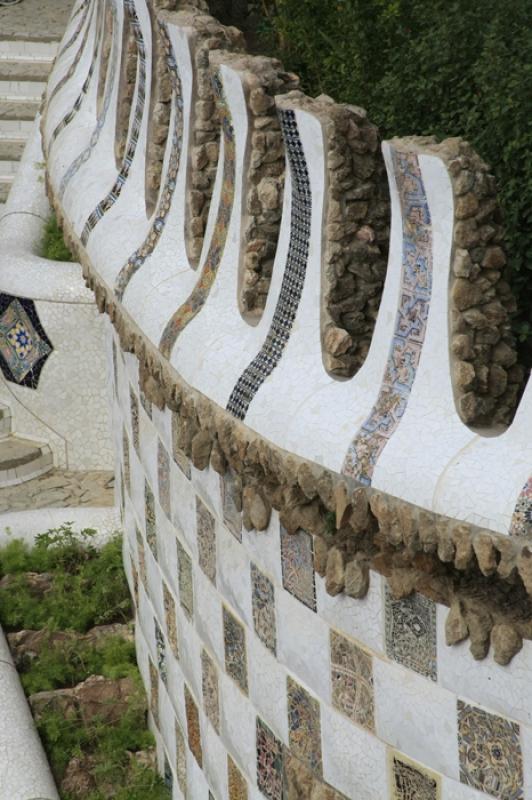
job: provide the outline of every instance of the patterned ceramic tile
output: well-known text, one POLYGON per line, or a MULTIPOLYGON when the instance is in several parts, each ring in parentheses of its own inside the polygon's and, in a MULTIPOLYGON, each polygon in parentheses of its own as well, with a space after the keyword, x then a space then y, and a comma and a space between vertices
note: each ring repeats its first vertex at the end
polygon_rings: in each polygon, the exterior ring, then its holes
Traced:
POLYGON ((128 260, 119 272, 115 284, 115 295, 121 300, 132 277, 139 270, 155 248, 162 234, 171 205, 173 194, 175 189, 181 154, 183 126, 183 104, 180 79, 178 72, 177 64, 166 26, 162 21, 158 21, 159 31, 165 52, 168 71, 172 88, 173 127, 171 134, 171 145, 165 181, 159 196, 158 203, 154 218, 146 238, 143 243, 128 260))
POLYGON ((187 721, 188 743, 189 747, 199 766, 202 767, 202 752, 201 733, 199 715, 197 706, 191 693, 185 683, 184 689, 186 717, 187 721))
POLYGON ((231 531, 238 541, 242 542, 242 514, 240 509, 241 505, 241 496, 237 502, 237 492, 241 493, 241 487, 237 487, 237 479, 229 469, 224 477, 220 477, 220 484, 223 516, 226 527, 231 531))
POLYGON ((248 690, 247 661, 245 630, 243 626, 229 610, 224 605, 223 610, 223 624, 225 656, 225 665, 227 674, 236 682, 243 692, 247 694, 248 690))
POLYGON ((527 536, 532 534, 532 475, 527 481, 522 490, 517 500, 510 525, 509 534, 512 536, 527 536))
POLYGON ((206 650, 204 648, 201 655, 202 669, 202 684, 203 702, 205 713, 216 732, 219 733, 220 727, 220 711, 219 694, 218 671, 215 663, 206 650))
POLYGON ((176 602, 171 592, 166 583, 163 580, 163 592, 165 613, 167 634, 171 649, 174 656, 179 661, 179 648, 178 639, 176 602))
POLYGON ((283 784, 283 746, 266 724, 257 716, 256 727, 257 774, 257 784, 259 789, 268 800, 282 800, 283 784))
POLYGON ((228 800, 248 800, 248 789, 246 780, 229 754, 227 757, 228 779, 228 800))
POLYGON ((305 156, 299 135, 295 113, 289 110, 279 112, 281 127, 283 134, 292 181, 292 204, 289 248, 279 297, 268 333, 261 349, 239 378, 227 403, 227 410, 240 419, 244 419, 250 404, 258 390, 280 361, 285 346, 289 339, 297 313, 305 279, 309 250, 311 219, 311 188, 305 156))
POLYGON ((164 769, 163 778, 165 786, 168 790, 169 789, 171 793, 173 789, 173 774, 170 765, 166 756, 164 758, 164 769))
POLYGON ((130 386, 130 408, 131 416, 132 436, 132 440, 135 450, 139 455, 140 447, 139 411, 139 404, 138 399, 132 388, 130 386))
POLYGON ((196 496, 196 521, 199 562, 200 567, 204 573, 215 586, 216 584, 216 543, 215 520, 213 516, 200 498, 196 496))
POLYGON ((124 0, 124 5, 129 17, 129 23, 134 33, 137 50, 138 62, 136 102, 126 150, 118 175, 113 186, 103 200, 99 202, 88 218, 81 234, 81 242, 85 246, 93 230, 106 213, 114 204, 120 195, 123 187, 129 175, 130 169, 136 152, 145 105, 146 73, 146 53, 142 28, 136 10, 134 0, 124 0))
POLYGON ((288 675, 287 680, 288 714, 288 726, 289 746, 292 754, 307 764, 312 770, 321 776, 322 770, 322 760, 320 708, 319 702, 288 675))
POLYGON ((153 493, 147 481, 145 481, 145 512, 146 540, 156 561, 157 559, 157 536, 156 529, 155 502, 153 493))
POLYGON ((75 73, 78 64, 82 56, 86 46, 91 28, 94 15, 94 11, 96 7, 96 3, 90 3, 90 12, 86 21, 85 29, 83 35, 80 45, 67 71, 54 87, 47 98, 47 105, 49 105, 51 101, 60 91, 75 73))
POLYGON ((157 658, 157 665, 161 679, 166 686, 167 683, 167 674, 166 651, 165 639, 162 631, 156 619, 154 618, 155 639, 157 658))
POLYGON ((460 773, 461 782, 501 800, 521 800, 525 797, 523 786, 523 764, 520 740, 520 730, 518 724, 458 700, 457 706, 458 718, 458 738, 460 773))
POLYGON ((192 618, 194 611, 193 572, 192 571, 192 561, 189 555, 177 539, 178 571, 178 576, 180 603, 188 617, 192 618))
POLYGON ((137 526, 136 530, 137 546, 138 559, 139 567, 139 572, 140 578, 146 592, 148 586, 147 581, 146 564, 145 551, 144 540, 142 535, 140 531, 137 526))
POLYGON ((159 683, 157 670, 153 662, 150 657, 149 660, 150 688, 150 710, 156 725, 159 727, 159 683))
POLYGON ((191 477, 191 469, 189 460, 184 452, 180 448, 178 442, 178 429, 179 417, 176 413, 172 413, 172 452, 173 458, 176 464, 189 481, 191 477))
POLYGON ((125 485, 127 490, 130 495, 131 493, 130 464, 129 440, 127 434, 125 427, 123 429, 122 441, 123 461, 123 469, 125 485))
POLYGON ((34 302, 28 299, 16 297, 4 293, 0 295, 0 367, 6 380, 28 388, 37 389, 41 372, 48 358, 53 351, 53 347, 41 324, 34 302))
POLYGON ((372 657, 353 642, 336 632, 331 630, 330 634, 332 702, 333 706, 344 713, 353 721, 369 729, 374 731, 374 695, 372 657))
POLYGON ((391 800, 439 800, 441 795, 440 790, 440 781, 439 776, 398 753, 391 753, 391 783, 392 791, 391 800))
POLYGON ((186 301, 181 305, 168 322, 162 334, 159 346, 162 354, 169 359, 174 346, 179 335, 202 308, 213 284, 224 252, 234 200, 235 188, 235 140, 232 122, 228 106, 226 102, 220 77, 216 74, 213 78, 213 88, 222 122, 224 160, 221 197, 218 209, 217 217, 208 252, 197 283, 186 301))
MULTIPOLYGON (((351 800, 332 786, 326 783, 303 762, 292 754, 289 749, 285 747, 283 755, 283 800, 320 800, 351 800)), ((377 800, 384 800, 383 797, 377 800)))
POLYGON ((437 677, 436 612, 436 607, 433 601, 418 594, 398 600, 394 599, 387 585, 385 591, 385 630, 386 652, 389 657, 424 676, 436 681, 437 677))
POLYGON ((86 20, 90 5, 88 0, 84 0, 73 15, 72 20, 79 15, 79 19, 76 28, 71 36, 58 52, 56 60, 58 61, 62 56, 73 44, 81 32, 86 20))
POLYGON ((179 787, 183 795, 186 795, 187 785, 187 758, 185 737, 180 725, 176 719, 175 724, 176 754, 176 774, 179 787))
POLYGON ((251 563, 252 614, 255 631, 265 646, 275 655, 276 653, 276 626, 274 585, 268 577, 262 573, 256 565, 251 563))
POLYGON ((376 463, 387 442, 396 430, 406 409, 415 378, 424 340, 431 296, 432 282, 432 234, 430 213, 417 156, 413 153, 408 153, 392 150, 394 168, 402 214, 403 232, 403 254, 400 297, 395 324, 395 330, 379 395, 373 408, 348 450, 342 471, 366 485, 370 485, 376 463))
POLYGON ((171 516, 170 483, 170 462, 168 453, 160 439, 158 445, 158 480, 159 502, 164 512, 169 519, 171 516))
POLYGON ((295 534, 288 534, 282 525, 281 527, 281 557, 283 581, 283 587, 310 609, 316 612, 316 600, 313 543, 312 537, 306 532, 302 530, 295 534))

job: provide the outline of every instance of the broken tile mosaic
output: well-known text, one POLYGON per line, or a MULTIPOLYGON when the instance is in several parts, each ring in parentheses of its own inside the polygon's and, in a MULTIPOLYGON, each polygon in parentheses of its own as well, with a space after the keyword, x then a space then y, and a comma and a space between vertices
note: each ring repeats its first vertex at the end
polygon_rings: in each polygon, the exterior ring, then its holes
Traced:
POLYGON ((270 579, 265 575, 259 569, 255 564, 251 563, 250 567, 251 575, 252 607, 252 612, 254 628, 256 633, 266 647, 275 655, 276 651, 276 631, 275 598, 274 586, 270 579))
POLYGON ((220 724, 219 691, 218 678, 218 671, 215 663, 206 650, 204 648, 201 655, 202 671, 202 684, 203 702, 205 713, 212 725, 215 731, 219 734, 220 724))
POLYGON ((248 789, 246 780, 229 754, 227 755, 228 778, 228 800, 248 800, 248 789))
POLYGON ((312 537, 306 532, 301 530, 295 534, 289 534, 281 525, 281 558, 283 582, 284 588, 311 610, 316 611, 316 600, 313 543, 312 537))
POLYGON ((132 558, 130 558, 130 562, 132 578, 133 586, 133 596, 135 607, 137 610, 139 606, 139 575, 137 570, 133 562, 132 558))
POLYGON ((178 561, 178 579, 180 603, 188 617, 192 619, 194 608, 193 580, 192 563, 190 556, 183 547, 179 540, 176 540, 178 561))
POLYGON ((171 592, 166 583, 163 580, 163 592, 166 626, 168 638, 172 652, 175 658, 179 660, 178 632, 177 629, 177 612, 175 600, 171 592))
POLYGON ((229 531, 236 537, 238 541, 242 542, 242 524, 241 501, 241 482, 229 469, 223 478, 220 475, 220 484, 223 516, 225 524, 229 531))
POLYGON ((139 568, 139 572, 140 578, 146 592, 147 592, 147 585, 146 562, 145 553, 144 540, 140 531, 137 526, 136 530, 137 548, 139 568))
POLYGON ((331 629, 330 636, 332 704, 352 720, 370 730, 374 730, 374 694, 372 657, 353 642, 331 629))
POLYGON ((158 671, 161 679, 166 686, 167 683, 167 675, 166 652, 165 639, 157 620, 154 617, 155 639, 158 671))
POLYGON ((157 559, 157 536, 156 529, 155 502, 153 493, 147 481, 145 481, 145 512, 146 540, 156 561, 157 559))
POLYGON ((139 406, 138 399, 132 388, 130 386, 130 406, 131 416, 132 436, 132 440, 135 451, 139 454, 140 447, 139 424, 139 406))
POLYGON ((159 726, 159 681, 157 669, 150 657, 149 659, 150 689, 150 710, 156 725, 159 726))
POLYGON ((200 723, 198 709, 193 697, 186 683, 184 689, 188 739, 189 748, 201 769, 203 759, 201 737, 200 723))
POLYGON ((288 726, 289 746, 292 754, 303 761, 315 772, 321 776, 322 770, 322 760, 320 708, 319 702, 314 698, 301 686, 288 675, 287 682, 288 716, 288 726))
POLYGON ((460 779, 462 783, 501 800, 521 800, 525 797, 523 785, 523 761, 520 740, 520 729, 518 724, 458 700, 457 704, 458 722, 458 738, 460 779))
POLYGON ((440 800, 440 777, 432 772, 397 753, 391 753, 391 772, 392 800, 440 800))
POLYGON ((437 677, 436 611, 436 607, 433 601, 419 594, 414 594, 406 598, 395 600, 386 584, 384 601, 385 607, 385 638, 387 655, 394 660, 426 677, 435 681, 437 677))
POLYGON ((1 292, 0 297, 0 367, 6 380, 33 389, 37 388, 42 369, 53 350, 52 344, 41 324, 34 302, 30 299, 15 297, 1 292))
POLYGON ((170 463, 168 453, 161 440, 158 441, 158 480, 159 502, 167 518, 171 519, 170 494, 170 463))
POLYGON ((196 523, 199 561, 200 568, 213 584, 216 585, 216 543, 215 520, 213 516, 199 497, 196 497, 196 523))
POLYGON ((283 788, 283 746, 270 729, 258 716, 256 722, 257 781, 257 787, 268 800, 282 800, 283 788))
POLYGON ((175 724, 176 754, 176 774, 179 787, 182 793, 185 794, 187 789, 187 765, 186 760, 187 758, 185 737, 180 725, 176 719, 175 724))
POLYGON ((189 459, 179 446, 179 417, 176 413, 172 413, 172 455, 175 463, 189 481, 191 477, 191 471, 189 459))
POLYGON ((244 627, 230 611, 224 605, 223 610, 223 625, 226 672, 237 684, 241 688, 243 692, 247 694, 248 690, 247 661, 245 631, 244 627))

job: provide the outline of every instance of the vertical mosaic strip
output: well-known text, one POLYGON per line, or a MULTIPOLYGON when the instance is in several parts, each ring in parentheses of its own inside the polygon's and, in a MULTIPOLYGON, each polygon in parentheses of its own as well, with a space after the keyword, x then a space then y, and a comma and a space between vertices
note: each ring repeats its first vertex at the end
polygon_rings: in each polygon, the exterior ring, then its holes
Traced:
POLYGON ((40 321, 34 302, 26 298, 12 296, 1 292, 0 297, 0 367, 6 380, 28 388, 37 389, 42 369, 53 350, 53 346, 40 321))
POLYGON ((374 712, 374 691, 372 657, 353 642, 331 629, 330 636, 331 670, 332 703, 334 707, 346 715, 354 722, 372 731, 375 729, 374 712))
POLYGON ((131 415, 132 437, 133 446, 138 455, 140 451, 140 440, 139 417, 139 404, 138 399, 132 388, 130 386, 130 409, 131 415))
POLYGON ((165 582, 163 580, 163 594, 165 614, 167 635, 173 655, 179 661, 179 648, 177 622, 177 614, 176 603, 172 593, 165 582))
POLYGON ((157 559, 157 540, 156 527, 155 504, 153 493, 147 481, 145 481, 145 515, 146 537, 148 545, 156 561, 157 559))
POLYGON ((268 800, 282 800, 283 794, 283 747, 281 742, 261 719, 257 716, 256 727, 257 776, 257 784, 259 789, 268 800))
POLYGON ((220 478, 220 484, 223 518, 226 526, 239 542, 242 542, 242 523, 241 500, 241 485, 234 474, 229 469, 224 476, 220 478))
POLYGON ((193 590, 193 583, 192 562, 190 556, 183 547, 181 543, 177 539, 178 571, 178 581, 179 587, 180 603, 185 612, 190 619, 192 618, 194 609, 193 590))
POLYGON ((312 537, 306 532, 302 530, 295 534, 288 534, 285 528, 281 525, 281 559, 283 582, 284 588, 305 605, 313 611, 316 612, 316 600, 313 543, 312 537))
POLYGON ((189 459, 179 446, 179 417, 176 413, 172 413, 172 452, 173 460, 188 480, 191 478, 191 471, 189 459))
POLYGON ((281 127, 285 143, 292 182, 292 196, 290 238, 287 259, 279 296, 268 334, 260 351, 244 371, 238 380, 227 403, 227 410, 239 419, 244 419, 250 404, 260 387, 279 363, 288 340, 296 317, 304 285, 308 259, 311 223, 311 193, 310 180, 294 111, 279 111, 281 127))
POLYGON ((166 358, 170 358, 178 336, 202 308, 213 284, 224 252, 234 200, 235 188, 235 164, 236 156, 234 131, 230 112, 224 94, 220 77, 217 73, 213 78, 213 87, 222 124, 224 160, 221 197, 214 229, 207 256, 198 281, 188 298, 174 314, 165 326, 159 345, 161 352, 166 358))
POLYGON ((183 102, 180 81, 177 64, 169 36, 167 26, 162 21, 158 21, 161 38, 165 52, 166 60, 172 91, 173 127, 169 160, 164 184, 159 196, 156 212, 148 233, 143 243, 128 260, 126 264, 121 268, 116 280, 114 290, 119 301, 123 299, 124 293, 131 280, 154 250, 163 232, 170 209, 180 163, 183 131, 183 102))
POLYGON ((159 679, 157 669, 151 658, 149 658, 150 691, 150 710, 156 725, 159 727, 159 679))
POLYGON ((510 526, 509 533, 512 536, 529 536, 532 532, 532 475, 527 481, 522 489, 515 506, 510 526))
POLYGON ((98 4, 96 3, 91 3, 84 33, 79 48, 66 73, 53 88, 47 99, 47 107, 52 100, 61 90, 74 74, 85 49, 92 23, 98 4))
POLYGON ((385 446, 397 428, 406 409, 416 375, 426 331, 432 287, 432 233, 430 213, 418 160, 415 154, 391 150, 401 209, 403 230, 403 250, 400 295, 393 337, 386 367, 378 398, 369 416, 349 447, 343 466, 343 473, 356 479, 365 485, 370 486, 377 461, 385 446))
POLYGON ((167 672, 166 651, 165 638, 157 620, 154 618, 155 639, 157 659, 157 664, 160 677, 164 684, 167 685, 167 672))
POLYGON ((322 774, 322 760, 320 707, 319 702, 314 698, 301 686, 288 675, 287 682, 288 716, 288 727, 289 745, 291 753, 308 765, 313 771, 320 775, 322 774))
POLYGON ((206 650, 204 648, 201 655, 202 671, 202 689, 204 710, 206 715, 216 732, 220 733, 220 713, 219 694, 218 671, 215 663, 206 650))
POLYGON ((180 725, 176 719, 175 724, 176 754, 176 773, 178 785, 183 795, 186 795, 187 787, 187 762, 185 737, 180 725))
POLYGON ((124 6, 129 16, 129 20, 135 36, 138 58, 138 74, 136 102, 126 150, 119 173, 112 188, 103 200, 99 202, 85 223, 81 236, 81 242, 85 247, 91 233, 102 218, 118 199, 129 174, 132 162, 136 152, 145 105, 146 73, 146 56, 144 40, 140 23, 136 10, 134 0, 124 0, 124 6))
POLYGON ((215 586, 216 584, 216 543, 215 520, 213 516, 199 497, 196 496, 196 521, 199 562, 200 567, 204 573, 215 586))
POLYGON ((189 748, 201 769, 203 760, 200 724, 198 709, 193 697, 186 683, 184 689, 188 739, 189 748))
POLYGON ((144 540, 140 531, 137 526, 136 530, 137 548, 139 568, 139 572, 140 578, 146 592, 147 592, 148 582, 147 584, 146 562, 145 553, 144 540))
POLYGON ((523 763, 520 739, 520 729, 518 724, 458 700, 457 704, 458 722, 458 738, 460 777, 462 783, 501 800, 521 800, 525 797, 523 785, 523 763))
POLYGON ((229 754, 228 753, 227 760, 228 782, 228 800, 248 800, 248 789, 246 780, 229 754))
POLYGON ((83 0, 72 17, 72 20, 78 16, 80 17, 76 28, 71 36, 62 47, 58 53, 56 59, 57 63, 62 56, 74 43, 81 32, 89 10, 89 0, 83 0))
POLYGON ((435 682, 437 678, 436 606, 433 601, 419 594, 415 594, 395 601, 387 585, 385 591, 385 634, 386 652, 389 657, 435 682))
POLYGON ((129 441, 125 427, 123 429, 122 441, 123 461, 123 468, 125 484, 128 492, 131 496, 131 486, 130 463, 129 441))
POLYGON ((170 461, 168 453, 161 440, 158 440, 158 484, 159 502, 167 518, 171 519, 170 480, 170 461))
POLYGON ((275 655, 276 653, 276 627, 275 604, 275 595, 274 586, 271 580, 265 575, 259 569, 255 564, 251 563, 250 567, 251 575, 252 607, 252 612, 254 628, 256 633, 265 646, 275 655))
POLYGON ((228 609, 224 605, 223 610, 223 625, 226 672, 237 684, 246 695, 248 692, 247 658, 245 632, 244 627, 228 609))
POLYGON ((437 774, 414 762, 399 753, 391 752, 389 756, 390 770, 390 784, 392 788, 391 800, 440 800, 441 794, 441 783, 440 778, 437 774))

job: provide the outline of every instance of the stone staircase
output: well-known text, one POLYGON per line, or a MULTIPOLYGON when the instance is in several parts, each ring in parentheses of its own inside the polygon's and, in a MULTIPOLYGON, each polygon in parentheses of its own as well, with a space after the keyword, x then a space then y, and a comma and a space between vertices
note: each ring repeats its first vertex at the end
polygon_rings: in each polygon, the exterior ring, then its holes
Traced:
POLYGON ((58 46, 58 42, 2 39, 0 34, 0 217, 1 215, 34 119, 39 109, 42 95, 58 46))
POLYGON ((0 489, 20 484, 42 475, 53 469, 53 453, 48 445, 31 441, 12 433, 12 421, 10 409, 6 406, 0 404, 0 489))

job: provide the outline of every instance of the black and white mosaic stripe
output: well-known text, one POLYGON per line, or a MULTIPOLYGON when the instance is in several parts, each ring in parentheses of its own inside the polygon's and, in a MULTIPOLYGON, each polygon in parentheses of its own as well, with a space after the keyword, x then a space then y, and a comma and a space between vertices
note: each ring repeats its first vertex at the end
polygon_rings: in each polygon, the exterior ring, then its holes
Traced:
POLYGON ((281 127, 283 134, 292 181, 291 227, 288 254, 279 297, 268 334, 260 351, 241 375, 232 392, 227 405, 227 410, 237 418, 244 419, 250 404, 262 384, 278 364, 289 338, 298 308, 304 284, 308 259, 311 221, 311 191, 308 170, 294 111, 279 111, 281 127))

